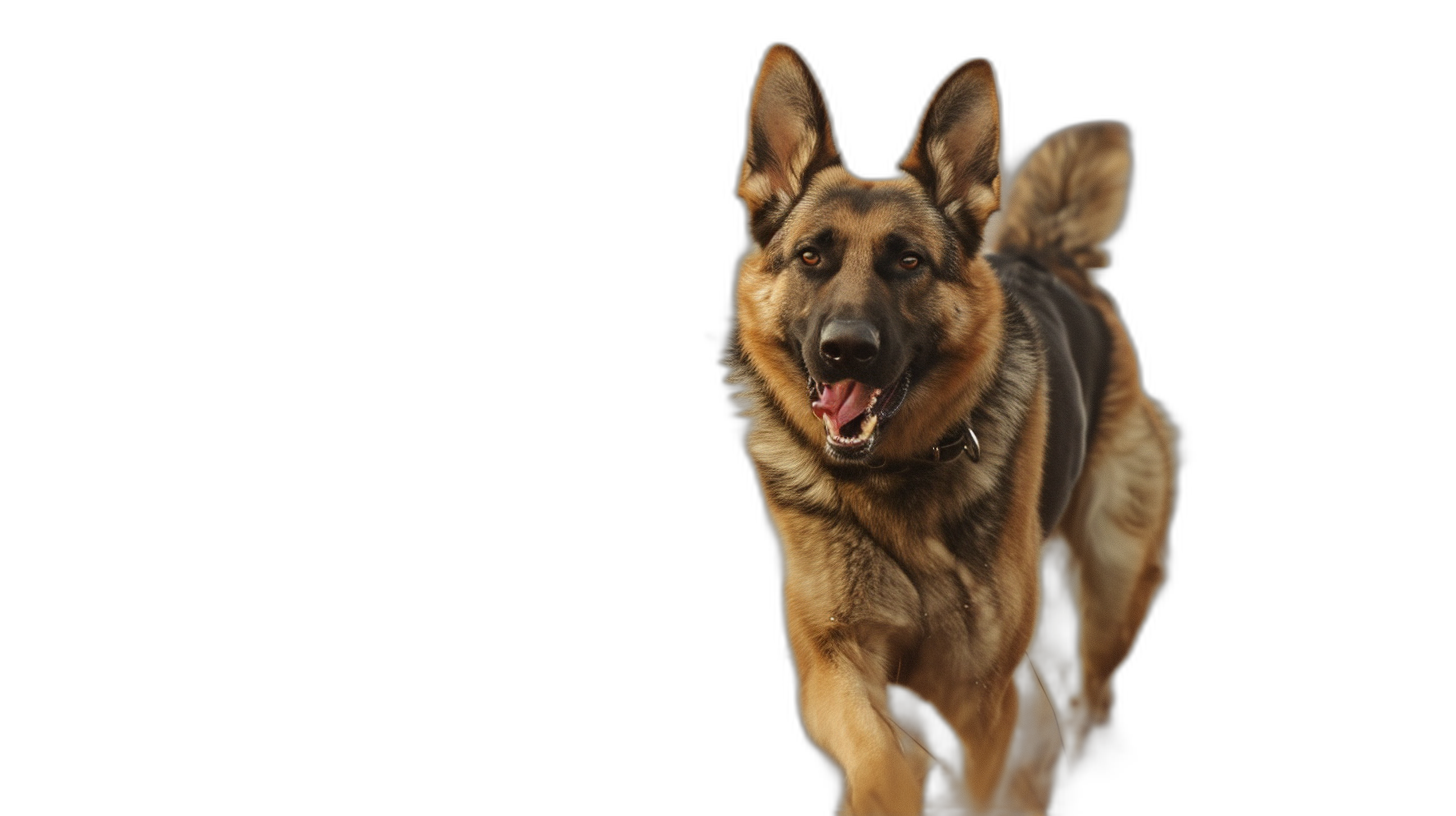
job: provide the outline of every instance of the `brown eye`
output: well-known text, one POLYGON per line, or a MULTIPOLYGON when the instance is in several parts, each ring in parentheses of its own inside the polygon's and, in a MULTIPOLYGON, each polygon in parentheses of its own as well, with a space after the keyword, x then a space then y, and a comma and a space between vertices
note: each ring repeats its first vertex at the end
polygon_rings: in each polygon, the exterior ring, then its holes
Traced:
POLYGON ((920 265, 921 261, 919 257, 912 253, 907 253, 899 260, 899 266, 905 270, 914 270, 920 265))
POLYGON ((800 257, 802 262, 808 266, 816 266, 820 263, 821 259, 820 255, 816 252, 812 250, 807 250, 802 252, 800 257))

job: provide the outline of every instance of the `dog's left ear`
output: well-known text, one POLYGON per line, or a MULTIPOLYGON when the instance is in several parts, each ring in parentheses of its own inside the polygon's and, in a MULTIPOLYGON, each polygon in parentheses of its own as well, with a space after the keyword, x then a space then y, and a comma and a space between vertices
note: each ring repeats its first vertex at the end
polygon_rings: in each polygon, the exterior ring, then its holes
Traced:
POLYGON ((974 256, 979 249, 987 220, 999 207, 1000 182, 999 165, 999 110, 994 77, 989 62, 976 59, 962 66, 944 82, 930 103, 915 142, 900 167, 920 182, 960 235, 970 256, 974 256))

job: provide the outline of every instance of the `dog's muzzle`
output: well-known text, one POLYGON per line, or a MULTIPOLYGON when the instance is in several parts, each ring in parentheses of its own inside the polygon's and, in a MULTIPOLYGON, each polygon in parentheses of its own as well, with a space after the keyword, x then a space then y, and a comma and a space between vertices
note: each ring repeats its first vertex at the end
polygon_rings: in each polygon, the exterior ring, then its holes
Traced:
POLYGON ((869 455, 879 431, 902 405, 909 388, 911 376, 907 370, 894 384, 884 389, 874 388, 856 380, 846 379, 823 385, 810 377, 808 383, 812 411, 825 425, 828 450, 837 456, 849 459, 860 459, 869 455))

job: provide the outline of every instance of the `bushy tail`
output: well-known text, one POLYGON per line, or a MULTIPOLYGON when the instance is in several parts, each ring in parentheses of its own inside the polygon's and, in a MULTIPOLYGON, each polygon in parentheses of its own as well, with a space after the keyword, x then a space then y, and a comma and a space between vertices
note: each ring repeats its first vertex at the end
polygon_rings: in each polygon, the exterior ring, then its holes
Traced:
POLYGON ((1124 212, 1131 167, 1128 129, 1117 122, 1096 122, 1072 126, 1048 137, 1032 154, 1016 175, 1004 212, 1004 220, 996 245, 996 252, 1027 255, 1043 259, 1067 273, 1072 265, 1080 282, 1091 284, 1087 270, 1108 265, 1108 257, 1100 245, 1117 229, 1124 212))

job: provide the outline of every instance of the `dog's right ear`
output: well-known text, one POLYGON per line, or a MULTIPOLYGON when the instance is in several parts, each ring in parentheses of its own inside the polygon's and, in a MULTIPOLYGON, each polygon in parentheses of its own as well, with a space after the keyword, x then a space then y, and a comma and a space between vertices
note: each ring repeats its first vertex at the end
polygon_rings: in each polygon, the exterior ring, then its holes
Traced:
POLYGON ((738 193, 749 209, 751 233, 759 245, 766 245, 816 171, 841 163, 832 138, 827 112, 821 93, 806 64, 793 49, 779 43, 769 50, 762 65, 753 97, 747 150, 738 193))

